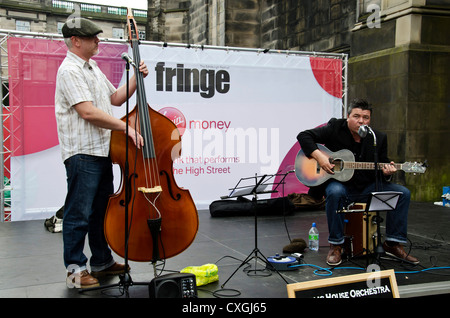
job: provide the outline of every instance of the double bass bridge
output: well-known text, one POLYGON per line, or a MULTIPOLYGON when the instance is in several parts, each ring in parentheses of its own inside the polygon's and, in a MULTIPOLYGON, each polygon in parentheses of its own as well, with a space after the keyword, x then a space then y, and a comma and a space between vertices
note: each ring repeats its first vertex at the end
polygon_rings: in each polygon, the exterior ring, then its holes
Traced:
POLYGON ((160 186, 156 186, 151 188, 143 187, 139 187, 138 190, 139 191, 146 194, 149 193, 158 193, 162 192, 162 187, 160 186))

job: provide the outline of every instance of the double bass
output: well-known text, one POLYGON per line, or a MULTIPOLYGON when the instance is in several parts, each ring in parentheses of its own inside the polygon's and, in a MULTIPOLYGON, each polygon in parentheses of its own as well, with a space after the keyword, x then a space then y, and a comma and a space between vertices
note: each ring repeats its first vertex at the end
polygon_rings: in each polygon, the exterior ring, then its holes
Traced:
MULTIPOLYGON (((110 155, 113 162, 119 165, 122 173, 122 178, 119 190, 110 197, 106 213, 104 226, 106 239, 112 250, 118 255, 127 259, 140 262, 149 261, 154 262, 177 255, 186 249, 194 241, 198 228, 198 214, 190 192, 186 189, 180 188, 176 183, 173 173, 173 160, 181 155, 181 136, 175 124, 166 117, 150 107, 147 102, 144 85, 143 74, 135 67, 137 104, 131 112, 122 119, 143 136, 144 146, 138 150, 129 136, 120 131, 113 131, 111 137, 110 155)), ((128 8, 127 17, 128 31, 135 65, 139 66, 140 62, 138 29, 131 10, 128 8)))

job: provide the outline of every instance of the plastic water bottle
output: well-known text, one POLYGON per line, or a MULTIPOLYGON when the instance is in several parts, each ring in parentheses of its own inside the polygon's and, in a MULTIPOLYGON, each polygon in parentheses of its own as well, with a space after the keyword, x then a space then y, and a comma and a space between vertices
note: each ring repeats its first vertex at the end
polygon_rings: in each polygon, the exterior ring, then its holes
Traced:
POLYGON ((319 232, 316 226, 316 223, 312 223, 312 226, 310 230, 309 231, 309 250, 314 251, 318 251, 319 249, 319 232))

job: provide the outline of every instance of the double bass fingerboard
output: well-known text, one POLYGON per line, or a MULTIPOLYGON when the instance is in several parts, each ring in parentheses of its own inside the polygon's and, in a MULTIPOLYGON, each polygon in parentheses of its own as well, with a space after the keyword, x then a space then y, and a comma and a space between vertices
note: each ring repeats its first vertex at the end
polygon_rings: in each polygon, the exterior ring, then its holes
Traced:
POLYGON ((139 41, 137 33, 136 26, 134 20, 129 22, 130 28, 131 44, 133 52, 133 57, 136 67, 135 72, 137 89, 137 96, 138 118, 140 130, 140 133, 144 139, 144 146, 142 151, 145 159, 150 159, 155 158, 155 149, 153 139, 152 129, 150 121, 149 111, 147 105, 147 101, 144 84, 144 79, 143 75, 138 68, 140 64, 139 41))

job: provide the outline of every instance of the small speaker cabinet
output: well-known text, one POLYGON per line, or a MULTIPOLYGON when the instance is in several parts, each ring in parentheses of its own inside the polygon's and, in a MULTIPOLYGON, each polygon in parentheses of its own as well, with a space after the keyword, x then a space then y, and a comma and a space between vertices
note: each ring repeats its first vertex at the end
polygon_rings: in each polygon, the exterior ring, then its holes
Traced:
POLYGON ((351 257, 356 256, 360 256, 366 254, 372 253, 374 248, 374 241, 376 238, 376 225, 373 219, 376 215, 374 212, 363 213, 346 213, 345 217, 346 219, 345 232, 346 240, 345 244, 346 250, 346 254, 351 257), (367 230, 367 224, 368 226, 368 233, 367 230), (369 251, 366 251, 368 247, 369 251))
POLYGON ((186 273, 173 273, 171 274, 163 275, 155 278, 150 282, 149 287, 149 298, 197 298, 196 278, 194 274, 186 273))

